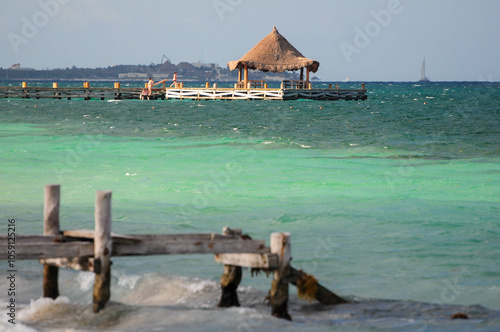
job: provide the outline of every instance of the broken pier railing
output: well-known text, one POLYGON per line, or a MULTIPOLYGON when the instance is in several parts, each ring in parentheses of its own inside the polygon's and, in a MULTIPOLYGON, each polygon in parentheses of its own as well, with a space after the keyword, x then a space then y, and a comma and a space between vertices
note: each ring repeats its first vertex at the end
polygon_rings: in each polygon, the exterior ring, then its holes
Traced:
MULTIPOLYGON (((215 254, 215 261, 224 264, 224 272, 221 278, 222 295, 218 307, 239 306, 237 288, 242 278, 242 267, 261 270, 274 275, 268 298, 271 305, 271 315, 281 318, 291 319, 288 310, 288 287, 290 283, 297 286, 301 297, 310 300, 314 299, 325 304, 339 304, 348 302, 320 285, 314 277, 290 266, 291 256, 291 237, 289 233, 271 233, 270 247, 267 247, 264 240, 255 240, 246 235, 242 235, 241 230, 224 227, 222 234, 211 233, 201 234, 146 234, 118 235, 111 232, 111 191, 97 191, 95 203, 95 230, 60 230, 59 216, 60 192, 60 185, 46 185, 45 190, 44 213, 44 236, 29 235, 17 236, 15 240, 16 259, 38 259, 43 265, 43 296, 56 299, 59 295, 58 282, 58 268, 65 268, 94 272, 93 309, 96 313, 104 309, 111 296, 111 256, 122 256, 184 254, 215 254)), ((7 248, 8 236, 0 236, 0 245, 7 248)), ((1 251, 0 259, 7 260, 6 251, 1 251)))

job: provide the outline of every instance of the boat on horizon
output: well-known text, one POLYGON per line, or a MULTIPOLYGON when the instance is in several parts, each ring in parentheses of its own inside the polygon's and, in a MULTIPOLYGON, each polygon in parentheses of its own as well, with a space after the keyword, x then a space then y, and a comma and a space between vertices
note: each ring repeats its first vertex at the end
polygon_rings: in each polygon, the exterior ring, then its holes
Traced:
POLYGON ((430 81, 425 75, 425 57, 422 63, 421 70, 421 77, 419 81, 420 82, 430 82, 430 81))

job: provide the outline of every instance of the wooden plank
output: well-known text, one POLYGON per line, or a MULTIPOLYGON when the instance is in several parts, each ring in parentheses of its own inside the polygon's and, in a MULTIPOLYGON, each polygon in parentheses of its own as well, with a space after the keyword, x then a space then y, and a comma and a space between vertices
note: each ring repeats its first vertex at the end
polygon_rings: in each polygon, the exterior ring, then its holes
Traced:
POLYGON ((270 249, 265 247, 265 241, 251 240, 234 240, 214 241, 198 240, 196 241, 157 241, 148 243, 142 242, 135 244, 118 243, 113 248, 113 256, 148 255, 181 254, 209 254, 232 253, 268 253, 270 249))
MULTIPOLYGON (((18 242, 16 238, 16 259, 20 260, 25 259, 35 259, 44 258, 65 257, 93 256, 94 247, 93 243, 89 242, 78 242, 80 241, 62 243, 58 242, 58 243, 43 241, 45 242, 32 242, 28 243, 18 242)), ((0 259, 4 260, 8 258, 5 250, 5 252, 0 251, 0 259)))
POLYGON ((98 314, 105 306, 110 298, 111 274, 110 269, 111 263, 110 259, 112 251, 111 224, 111 191, 97 191, 95 203, 95 220, 94 243, 94 268, 95 276, 93 294, 93 312, 98 314))
POLYGON ((214 233, 195 233, 191 234, 185 233, 179 233, 177 234, 139 234, 127 235, 139 240, 143 242, 164 242, 187 241, 210 241, 219 240, 221 241, 226 240, 230 240, 233 238, 214 233))
POLYGON ((87 271, 94 272, 94 258, 87 256, 81 256, 83 257, 51 258, 39 259, 40 263, 58 267, 63 268, 76 270, 83 271, 87 271))
MULTIPOLYGON (((60 195, 60 185, 55 184, 53 185, 46 185, 44 188, 44 216, 43 231, 44 235, 58 236, 60 232, 59 219, 60 195)), ((48 265, 44 265, 43 278, 43 297, 47 297, 55 299, 59 296, 58 281, 58 267, 48 265)))
POLYGON ((291 257, 291 237, 290 233, 272 233, 270 242, 271 252, 278 256, 278 266, 273 273, 273 280, 271 290, 269 291, 269 295, 271 306, 271 314, 276 317, 291 320, 291 317, 288 312, 289 289, 287 280, 285 280, 285 274, 288 270, 291 257))
MULTIPOLYGON (((78 230, 67 230, 62 232, 62 234, 66 237, 70 237, 82 239, 94 239, 94 234, 95 234, 94 230, 87 230, 82 229, 78 230)), ((141 241, 141 239, 133 236, 128 235, 124 235, 111 233, 111 238, 112 236, 113 243, 121 242, 128 243, 136 243, 141 241)))
POLYGON ((111 286, 111 262, 110 258, 112 253, 113 245, 111 235, 111 225, 112 221, 111 214, 111 201, 112 191, 97 191, 95 203, 95 221, 94 244, 94 262, 95 277, 93 295, 93 312, 97 313, 104 309, 111 296, 110 292, 111 286), (95 266, 98 262, 98 266, 95 266))
MULTIPOLYGON (((136 234, 130 235, 116 234, 112 232, 111 235, 114 243, 120 242, 125 243, 152 242, 162 241, 160 242, 170 241, 202 240, 208 241, 219 240, 229 240, 233 238, 214 233, 199 233, 189 234, 185 233, 173 234, 136 234)), ((67 230, 62 232, 65 238, 93 239, 94 237, 94 230, 67 230)))
MULTIPOLYGON (((156 235, 133 235, 133 241, 120 239, 117 242, 113 241, 112 256, 176 254, 192 254, 247 253, 269 253, 270 249, 265 244, 265 240, 249 240, 235 239, 216 234, 160 234, 156 235)), ((16 259, 31 259, 63 257, 93 256, 94 248, 93 241, 79 241, 75 238, 58 236, 30 236, 16 236, 16 259)), ((0 247, 6 247, 8 243, 8 236, 0 236, 0 247)), ((6 251, 0 251, 0 260, 8 259, 6 251)))
MULTIPOLYGON (((242 277, 242 270, 241 266, 229 265, 224 265, 224 272, 221 278, 220 282, 222 291, 220 300, 217 307, 225 307, 240 306, 237 293, 237 288, 241 281, 242 277)), ((227 226, 223 228, 222 233, 225 236, 233 238, 241 238, 241 231, 232 230, 227 226)))
MULTIPOLYGON (((333 305, 347 303, 349 302, 337 295, 318 283, 317 284, 317 290, 315 296, 317 301, 324 304, 333 305)), ((291 283, 296 286, 298 281, 305 273, 301 270, 297 270, 291 266, 286 273, 285 278, 287 282, 291 283)))
MULTIPOLYGON (((63 242, 63 237, 61 236, 54 236, 34 235, 17 235, 15 239, 16 243, 17 246, 19 244, 24 245, 34 243, 46 243, 63 242)), ((8 237, 5 235, 0 235, 0 246, 5 246, 7 245, 8 237)), ((3 254, 0 250, 0 258, 2 254, 3 254)))
POLYGON ((214 258, 216 262, 228 265, 232 265, 251 268, 257 268, 268 269, 275 270, 278 266, 278 256, 275 254, 260 254, 242 253, 238 254, 234 253, 227 253, 225 254, 216 254, 214 258))

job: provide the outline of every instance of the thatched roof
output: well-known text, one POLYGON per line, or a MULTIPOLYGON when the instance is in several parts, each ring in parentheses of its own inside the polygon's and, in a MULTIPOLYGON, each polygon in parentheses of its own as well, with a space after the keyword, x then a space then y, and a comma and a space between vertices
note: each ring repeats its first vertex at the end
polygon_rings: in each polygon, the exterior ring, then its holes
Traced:
POLYGON ((272 32, 263 39, 240 59, 236 61, 232 61, 228 63, 229 69, 232 70, 239 68, 243 68, 246 63, 248 69, 255 69, 263 71, 280 72, 291 70, 291 71, 300 69, 304 67, 309 68, 311 72, 316 72, 319 66, 319 62, 306 58, 279 33, 275 26, 272 32))

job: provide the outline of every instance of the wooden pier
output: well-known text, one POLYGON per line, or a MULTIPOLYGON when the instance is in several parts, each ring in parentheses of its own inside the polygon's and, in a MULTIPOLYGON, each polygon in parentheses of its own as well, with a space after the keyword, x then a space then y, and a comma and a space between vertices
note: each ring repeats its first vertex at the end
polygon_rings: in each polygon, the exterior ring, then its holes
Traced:
POLYGON ((321 100, 367 100, 366 90, 363 83, 361 89, 339 89, 338 86, 335 88, 321 89, 309 87, 310 88, 295 88, 291 87, 287 88, 243 88, 219 88, 216 84, 211 88, 166 88, 165 99, 176 99, 207 100, 296 100, 300 99, 321 100))
MULTIPOLYGON (((129 87, 122 87, 119 83, 115 83, 113 88, 109 87, 92 87, 87 82, 81 87, 59 87, 59 83, 53 83, 53 87, 30 87, 26 84, 20 87, 0 87, 0 98, 13 98, 36 99, 65 99, 69 100, 73 99, 94 100, 110 100, 139 99, 143 88, 129 87)), ((165 93, 163 88, 152 88, 152 94, 149 99, 165 99, 165 93)))
MULTIPOLYGON (((152 95, 148 99, 152 100, 163 99, 196 100, 296 100, 300 99, 321 100, 367 100, 365 87, 363 83, 360 89, 341 89, 338 84, 330 84, 328 89, 315 88, 311 85, 297 84, 292 81, 283 82, 279 88, 270 88, 262 81, 259 85, 249 80, 247 88, 242 88, 237 82, 233 88, 221 88, 215 83, 211 86, 207 83, 205 88, 191 87, 184 87, 183 83, 179 83, 174 87, 152 88, 152 95)), ((139 99, 143 88, 129 87, 122 87, 119 82, 114 83, 114 87, 91 87, 89 83, 85 82, 82 87, 59 87, 58 83, 53 83, 53 87, 30 87, 24 83, 19 87, 0 87, 0 98, 47 99, 56 99, 111 100, 139 99)))
POLYGON ((290 265, 291 257, 291 235, 287 233, 272 233, 269 248, 263 240, 254 240, 237 229, 224 228, 221 234, 212 233, 202 234, 145 234, 119 235, 111 232, 111 191, 97 191, 95 203, 95 230, 71 230, 61 231, 59 219, 60 185, 46 185, 45 190, 44 219, 44 235, 17 235, 0 236, 0 247, 10 249, 0 251, 0 259, 5 260, 37 259, 44 265, 43 282, 43 296, 56 299, 59 295, 58 282, 58 268, 65 268, 93 272, 95 276, 93 296, 93 311, 97 313, 104 309, 111 296, 111 256, 159 255, 174 254, 211 254, 215 256, 215 261, 225 265, 221 281, 222 294, 218 307, 239 306, 237 288, 242 278, 242 267, 274 274, 268 297, 272 315, 277 317, 291 320, 288 310, 288 287, 290 283, 297 286, 300 297, 310 301, 314 299, 324 304, 341 304, 347 301, 321 286, 314 277, 294 268, 290 265))

